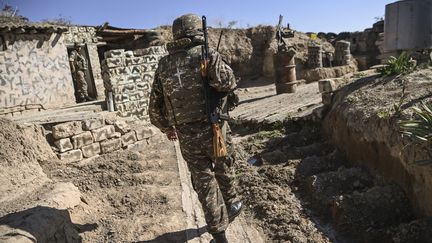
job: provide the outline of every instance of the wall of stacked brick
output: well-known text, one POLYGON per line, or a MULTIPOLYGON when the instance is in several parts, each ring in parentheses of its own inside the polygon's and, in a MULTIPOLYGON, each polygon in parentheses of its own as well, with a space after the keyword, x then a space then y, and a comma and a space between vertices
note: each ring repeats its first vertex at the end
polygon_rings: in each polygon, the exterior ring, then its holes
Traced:
POLYGON ((147 144, 149 139, 156 134, 155 128, 148 126, 140 126, 136 128, 132 128, 123 120, 119 120, 115 121, 107 119, 102 118, 95 118, 82 121, 73 121, 55 125, 52 129, 52 135, 54 139, 53 147, 59 158, 66 162, 72 162, 81 160, 84 158, 90 158, 98 155, 113 152, 122 149, 137 149, 142 148, 147 144))
POLYGON ((113 95, 114 107, 120 117, 136 117, 142 120, 149 120, 148 111, 149 98, 152 84, 154 79, 154 75, 160 59, 167 54, 165 47, 161 46, 155 46, 147 48, 130 51, 126 51, 121 49, 108 51, 104 53, 105 58, 102 62, 102 74, 106 92, 111 91, 113 95))

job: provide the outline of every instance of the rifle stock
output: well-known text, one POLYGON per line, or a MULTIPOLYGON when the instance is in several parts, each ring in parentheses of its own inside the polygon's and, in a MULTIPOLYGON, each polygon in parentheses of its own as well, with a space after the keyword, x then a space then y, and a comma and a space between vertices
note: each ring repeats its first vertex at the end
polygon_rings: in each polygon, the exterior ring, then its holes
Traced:
POLYGON ((205 99, 207 110, 208 119, 211 124, 213 132, 213 146, 214 154, 215 158, 220 158, 228 156, 226 145, 218 122, 219 122, 220 117, 216 106, 212 105, 211 99, 216 97, 216 95, 212 95, 212 91, 208 81, 208 77, 207 72, 209 60, 209 52, 208 41, 207 28, 206 17, 202 15, 202 24, 204 36, 204 44, 202 48, 201 67, 201 74, 203 83, 205 90, 205 99))

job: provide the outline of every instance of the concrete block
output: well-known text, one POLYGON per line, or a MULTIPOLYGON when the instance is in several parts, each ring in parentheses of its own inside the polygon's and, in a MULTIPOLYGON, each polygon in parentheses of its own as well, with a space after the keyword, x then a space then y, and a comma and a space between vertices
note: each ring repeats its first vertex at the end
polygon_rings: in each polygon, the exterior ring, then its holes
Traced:
POLYGON ((109 68, 112 68, 125 66, 125 62, 124 62, 123 58, 119 57, 114 57, 112 58, 108 58, 104 60, 104 64, 109 68))
POLYGON ((62 138, 71 137, 75 135, 79 134, 83 132, 81 122, 73 121, 74 122, 69 122, 63 123, 56 125, 52 128, 53 137, 57 140, 62 138))
POLYGON ((82 133, 74 136, 71 138, 74 149, 78 149, 90 144, 93 143, 93 137, 91 132, 89 131, 82 133))
POLYGON ((142 100, 138 102, 140 108, 147 108, 149 104, 149 100, 147 99, 143 100, 142 100))
POLYGON ((122 93, 114 95, 114 102, 117 103, 124 103, 130 101, 130 99, 129 95, 125 94, 120 94, 122 93))
POLYGON ((331 105, 332 103, 333 93, 322 93, 322 103, 325 105, 331 105))
POLYGON ((123 120, 119 120, 114 123, 115 130, 116 132, 120 132, 122 135, 130 131, 131 129, 129 125, 124 121, 123 120))
POLYGON ((119 49, 115 50, 111 50, 104 53, 104 55, 105 59, 109 58, 118 57, 123 57, 124 55, 124 51, 125 53, 124 49, 119 49))
POLYGON ((142 91, 138 91, 136 92, 130 93, 128 98, 129 98, 130 101, 134 101, 141 100, 145 98, 146 98, 145 95, 146 94, 142 91))
POLYGON ((124 112, 126 111, 126 107, 125 104, 121 103, 122 104, 115 104, 114 109, 115 107, 115 110, 120 112, 124 112))
POLYGON ((135 143, 137 140, 136 136, 135 131, 131 131, 125 134, 121 137, 122 145, 122 147, 126 147, 131 144, 135 143))
POLYGON ((146 55, 144 56, 143 56, 145 64, 146 63, 158 63, 159 59, 159 56, 157 55, 146 55))
POLYGON ((119 67, 117 68, 116 69, 117 75, 129 75, 131 74, 131 70, 130 67, 119 67))
POLYGON ((101 152, 103 153, 107 153, 115 151, 121 149, 122 145, 121 139, 119 138, 116 138, 112 139, 106 140, 100 143, 101 148, 101 152))
POLYGON ((135 57, 136 56, 153 55, 165 55, 166 53, 166 49, 162 46, 154 46, 143 49, 138 49, 134 50, 135 57))
POLYGON ((130 66, 128 67, 129 69, 130 74, 140 74, 141 72, 141 68, 138 66, 130 66))
POLYGON ((127 146, 127 149, 133 151, 139 152, 141 151, 145 151, 146 147, 148 147, 148 142, 145 140, 141 141, 138 141, 134 143, 127 146))
POLYGON ((145 72, 147 73, 143 73, 142 76, 142 80, 145 82, 152 83, 154 79, 154 72, 145 72))
POLYGON ((118 67, 114 68, 110 68, 108 71, 110 77, 121 76, 123 75, 124 76, 130 75, 130 69, 127 67, 118 67))
POLYGON ((136 83, 136 86, 137 90, 141 90, 148 91, 150 90, 150 86, 148 82, 138 82, 140 83, 136 83))
POLYGON ((135 130, 138 141, 139 140, 147 139, 155 135, 156 134, 156 130, 152 127, 139 127, 141 128, 136 128, 135 130))
POLYGON ((134 55, 133 51, 125 51, 124 54, 124 56, 129 58, 134 57, 134 55))
POLYGON ((123 135, 119 132, 115 132, 113 136, 111 137, 114 138, 119 138, 123 135))
POLYGON ((111 77, 110 76, 109 81, 112 86, 115 86, 121 84, 126 83, 127 80, 126 79, 124 76, 114 76, 116 77, 111 77))
POLYGON ((70 150, 72 151, 63 152, 65 153, 60 153, 58 156, 60 160, 67 162, 72 162, 79 161, 83 159, 82 151, 80 150, 70 150))
POLYGON ((62 153, 73 149, 73 146, 69 138, 63 138, 65 139, 56 140, 54 143, 55 145, 59 150, 62 153))
POLYGON ((101 147, 99 143, 92 143, 92 144, 85 146, 81 148, 83 155, 85 158, 89 158, 101 153, 101 147))
POLYGON ((336 85, 334 81, 332 80, 320 80, 318 83, 319 88, 319 92, 322 93, 328 92, 332 92, 336 90, 336 85))
POLYGON ((109 125, 93 130, 92 133, 93 137, 95 142, 99 142, 105 140, 109 138, 112 138, 115 134, 115 129, 113 125, 109 125))
POLYGON ((136 65, 140 65, 144 63, 144 59, 141 57, 130 57, 132 58, 128 58, 125 60, 125 64, 128 66, 136 65))
POLYGON ((137 83, 142 82, 141 75, 142 74, 136 74, 128 76, 128 78, 127 78, 129 82, 133 83, 137 83))
POLYGON ((104 126, 105 123, 104 118, 100 117, 102 118, 96 118, 85 120, 82 122, 83 126, 83 129, 87 131, 93 130, 101 127, 104 126))
POLYGON ((118 94, 123 93, 133 92, 135 89, 135 84, 131 83, 132 84, 120 85, 116 87, 113 87, 113 89, 114 93, 118 94))

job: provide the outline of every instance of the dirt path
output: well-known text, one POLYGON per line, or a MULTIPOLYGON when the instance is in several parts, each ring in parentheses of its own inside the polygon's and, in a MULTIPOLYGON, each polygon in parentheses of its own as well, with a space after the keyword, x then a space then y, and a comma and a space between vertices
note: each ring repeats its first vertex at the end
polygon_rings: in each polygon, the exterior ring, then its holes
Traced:
MULTIPOLYGON (((182 186, 182 195, 183 209, 186 215, 187 224, 187 228, 196 230, 187 232, 189 241, 187 242, 196 243, 207 243, 213 238, 207 233, 202 235, 201 234, 206 224, 202 210, 196 194, 193 190, 190 179, 190 173, 188 172, 186 162, 183 160, 178 143, 176 143, 176 152, 179 166, 180 178, 182 186), (193 238, 197 235, 201 235, 200 237, 198 238, 193 238)), ((229 226, 227 233, 228 240, 233 243, 258 243, 265 242, 263 234, 256 229, 250 222, 241 215, 229 226)))

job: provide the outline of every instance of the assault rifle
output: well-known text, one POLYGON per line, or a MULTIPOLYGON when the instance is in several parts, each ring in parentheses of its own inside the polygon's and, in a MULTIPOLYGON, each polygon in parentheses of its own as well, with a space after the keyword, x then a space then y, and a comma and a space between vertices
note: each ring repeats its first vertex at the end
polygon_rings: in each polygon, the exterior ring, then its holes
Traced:
POLYGON ((226 157, 228 155, 225 142, 220 128, 219 123, 221 119, 221 113, 218 107, 221 94, 220 94, 209 85, 208 75, 209 53, 208 41, 207 26, 206 17, 202 15, 202 28, 204 36, 204 45, 202 46, 201 65, 200 67, 202 80, 205 91, 205 99, 207 111, 208 119, 211 124, 213 132, 213 147, 215 159, 216 158, 226 157))

